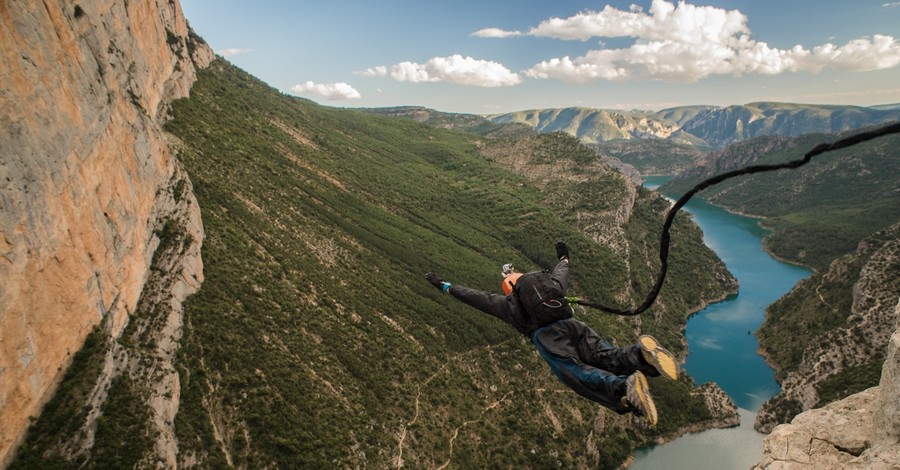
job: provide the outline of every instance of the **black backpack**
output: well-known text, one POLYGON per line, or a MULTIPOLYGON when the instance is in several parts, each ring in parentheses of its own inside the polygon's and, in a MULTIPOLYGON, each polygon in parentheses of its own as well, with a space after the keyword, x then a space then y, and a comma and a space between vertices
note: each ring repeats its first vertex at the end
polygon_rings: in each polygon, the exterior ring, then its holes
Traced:
POLYGON ((524 274, 517 279, 514 288, 515 292, 520 304, 525 310, 536 322, 540 328, 556 321, 572 317, 572 311, 565 298, 565 293, 560 284, 552 278, 548 271, 536 271, 524 274))

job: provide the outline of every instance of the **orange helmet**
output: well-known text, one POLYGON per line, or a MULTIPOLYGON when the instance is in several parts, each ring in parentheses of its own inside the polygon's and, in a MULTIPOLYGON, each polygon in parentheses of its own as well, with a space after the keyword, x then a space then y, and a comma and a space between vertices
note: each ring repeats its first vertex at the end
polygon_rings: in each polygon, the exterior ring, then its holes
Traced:
POLYGON ((502 282, 502 287, 504 294, 508 296, 512 293, 514 286, 518 278, 522 276, 522 274, 517 272, 512 272, 505 277, 502 282))

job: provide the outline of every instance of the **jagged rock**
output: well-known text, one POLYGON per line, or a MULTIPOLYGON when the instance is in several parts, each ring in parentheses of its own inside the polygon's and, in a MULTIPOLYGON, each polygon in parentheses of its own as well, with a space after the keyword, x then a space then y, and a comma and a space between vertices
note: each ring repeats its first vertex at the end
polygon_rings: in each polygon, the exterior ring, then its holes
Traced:
POLYGON ((711 413, 713 419, 720 424, 712 427, 719 427, 723 428, 737 426, 740 424, 740 418, 737 407, 727 393, 723 390, 714 382, 710 382, 700 386, 693 394, 703 396, 711 413))
MULTIPOLYGON (((123 0, 100 0, 75 4, 67 1, 7 1, 0 16, 0 80, 4 84, 0 99, 0 220, 0 397, 0 465, 8 462, 29 421, 53 392, 65 369, 93 326, 105 317, 113 335, 119 335, 134 310, 148 277, 151 260, 160 240, 154 233, 160 220, 180 211, 164 189, 177 179, 178 168, 160 129, 170 101, 187 94, 199 68, 207 66, 214 57, 212 51, 190 31, 177 1, 128 2, 123 0)), ((198 241, 202 238, 197 204, 187 197, 180 202, 189 207, 184 225, 198 241)), ((197 256, 187 272, 201 272, 197 256)))
MULTIPOLYGON (((795 469, 900 469, 900 378, 900 328, 891 337, 887 356, 879 385, 819 409, 809 410, 795 417, 791 423, 777 426, 765 440, 763 457, 754 470, 795 469)), ((895 309, 900 315, 900 302, 895 309)))
MULTIPOLYGON (((890 341, 889 351, 885 361, 879 386, 880 390, 877 406, 878 412, 875 417, 875 423, 874 444, 879 445, 883 444, 897 446, 900 442, 900 328, 892 334, 890 341)), ((900 317, 900 304, 899 302, 896 311, 900 317)))

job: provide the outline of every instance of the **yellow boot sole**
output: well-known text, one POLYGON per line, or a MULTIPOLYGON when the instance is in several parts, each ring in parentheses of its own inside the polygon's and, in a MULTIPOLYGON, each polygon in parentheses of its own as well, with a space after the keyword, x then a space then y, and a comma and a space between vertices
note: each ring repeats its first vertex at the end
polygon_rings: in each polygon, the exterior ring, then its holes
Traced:
POLYGON ((677 380, 678 376, 678 367, 674 356, 668 351, 660 346, 657 340, 653 337, 649 335, 641 335, 638 341, 644 359, 660 372, 661 375, 671 380, 677 380))

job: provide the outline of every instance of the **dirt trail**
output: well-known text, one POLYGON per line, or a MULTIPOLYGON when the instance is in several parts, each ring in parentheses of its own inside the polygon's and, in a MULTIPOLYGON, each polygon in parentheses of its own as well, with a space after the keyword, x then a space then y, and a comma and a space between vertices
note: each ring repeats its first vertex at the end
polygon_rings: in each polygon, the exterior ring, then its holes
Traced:
MULTIPOLYGON (((395 462, 395 468, 400 468, 404 467, 403 455, 404 447, 404 443, 408 433, 408 429, 418 421, 420 414, 420 400, 424 390, 434 378, 447 370, 447 365, 452 362, 480 351, 489 350, 509 342, 505 341, 494 345, 489 345, 464 352, 452 357, 442 366, 437 370, 423 382, 417 386, 416 396, 414 402, 414 413, 411 420, 400 425, 400 428, 397 434, 398 438, 398 447, 397 456, 395 462)), ((472 423, 479 421, 486 411, 494 408, 504 401, 514 392, 510 391, 499 400, 490 404, 483 410, 481 415, 478 420, 464 422, 461 426, 456 429, 450 439, 451 456, 453 441, 457 436, 460 429, 472 423)), ((449 459, 441 468, 449 464, 449 459)))

